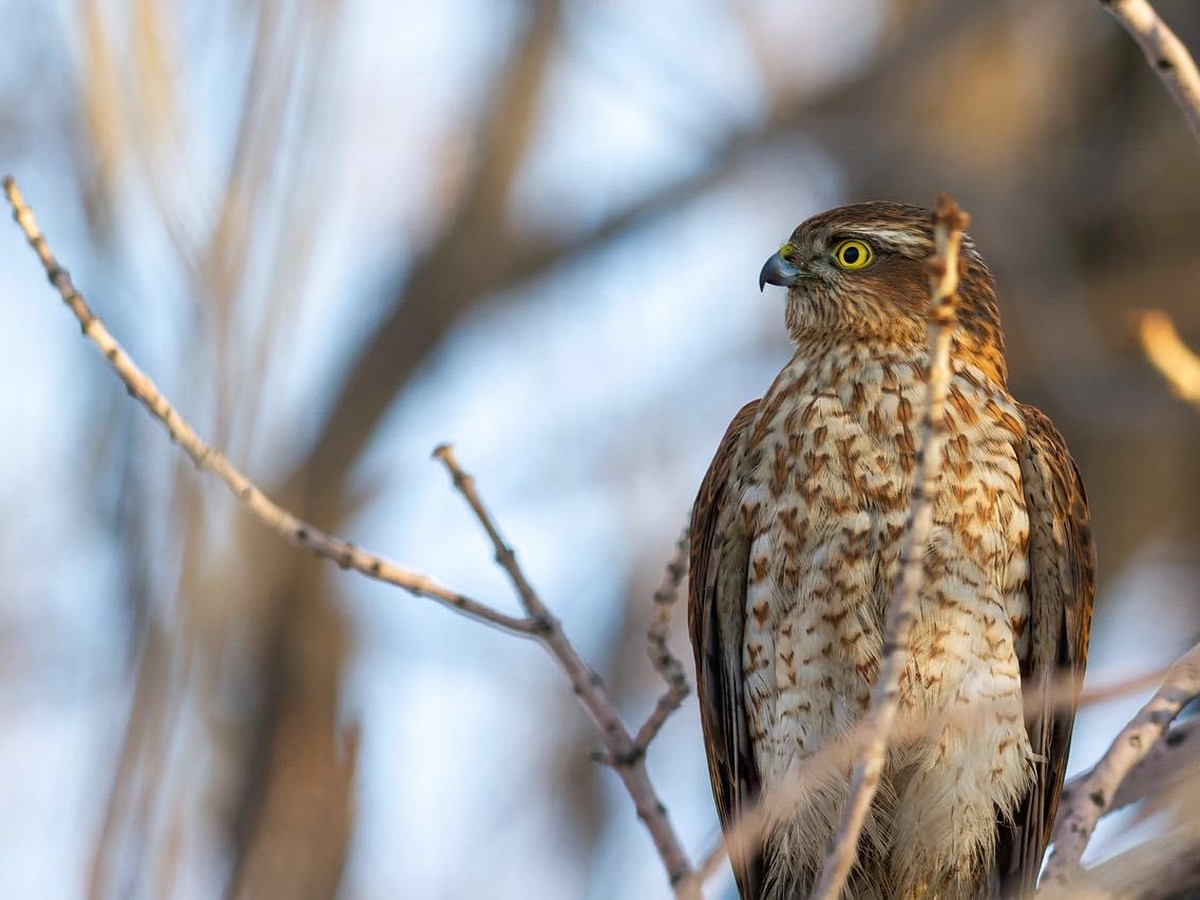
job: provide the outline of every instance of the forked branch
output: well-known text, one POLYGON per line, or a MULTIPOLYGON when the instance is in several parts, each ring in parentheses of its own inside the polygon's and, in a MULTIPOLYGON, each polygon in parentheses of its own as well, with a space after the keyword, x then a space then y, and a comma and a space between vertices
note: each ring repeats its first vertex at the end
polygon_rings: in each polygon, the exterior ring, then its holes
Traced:
POLYGON ((570 680, 574 691, 604 736, 607 755, 634 803, 637 814, 649 830, 673 886, 690 885, 691 864, 670 823, 665 807, 658 798, 646 770, 644 755, 617 712, 599 676, 588 667, 565 635, 560 623, 548 610, 521 570, 513 550, 504 540, 477 492, 474 479, 461 468, 450 445, 440 445, 434 453, 450 473, 455 487, 462 493, 491 540, 498 562, 506 571, 534 628, 533 635, 558 662, 570 680))
MULTIPOLYGON (((58 263, 13 178, 4 179, 4 190, 16 220, 42 264, 49 279, 80 324, 84 333, 99 349, 128 390, 168 432, 200 469, 217 475, 244 509, 285 541, 373 579, 389 583, 419 597, 430 598, 478 622, 537 641, 554 657, 601 733, 607 753, 652 838, 677 897, 692 897, 691 865, 648 776, 644 760, 645 746, 670 711, 652 714, 646 738, 635 738, 622 720, 600 677, 584 662, 528 580, 479 495, 472 477, 461 468, 448 444, 434 450, 491 540, 498 563, 504 568, 518 596, 525 615, 514 616, 462 594, 429 578, 322 532, 269 499, 219 451, 206 443, 123 349, 74 286, 67 270, 58 263)), ((667 584, 677 587, 681 574, 675 566, 668 573, 667 584)))
POLYGON ((1200 645, 1197 645, 1172 666, 1159 689, 1120 733, 1096 765, 1086 773, 1073 780, 1064 792, 1052 835, 1053 849, 1043 874, 1042 886, 1051 890, 1065 886, 1079 874, 1081 858, 1099 820, 1112 804, 1122 783, 1131 770, 1146 757, 1184 706, 1200 695, 1200 645))

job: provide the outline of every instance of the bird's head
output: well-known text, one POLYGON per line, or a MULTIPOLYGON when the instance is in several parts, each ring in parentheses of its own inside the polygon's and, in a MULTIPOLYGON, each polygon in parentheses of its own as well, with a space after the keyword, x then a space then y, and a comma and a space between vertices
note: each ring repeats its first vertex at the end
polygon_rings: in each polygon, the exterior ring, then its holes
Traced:
MULTIPOLYGON (((760 274, 760 288, 770 284, 788 288, 787 323, 793 339, 802 345, 847 341, 912 345, 916 353, 926 344, 926 317, 929 301, 929 276, 926 263, 934 251, 931 211, 918 206, 882 201, 843 206, 811 217, 796 228, 787 242, 767 260, 760 274)), ((1002 385, 1007 377, 993 278, 967 235, 962 239, 959 320, 955 352, 961 358, 977 365, 1002 385)))

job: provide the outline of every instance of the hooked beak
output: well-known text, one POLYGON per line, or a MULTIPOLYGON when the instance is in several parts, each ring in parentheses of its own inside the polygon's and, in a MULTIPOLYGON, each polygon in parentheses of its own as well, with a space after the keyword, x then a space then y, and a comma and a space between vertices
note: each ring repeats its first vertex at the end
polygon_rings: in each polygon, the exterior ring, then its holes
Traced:
POLYGON ((759 278, 760 292, 764 289, 766 284, 788 287, 794 286, 808 274, 787 261, 777 252, 767 260, 760 272, 759 278))

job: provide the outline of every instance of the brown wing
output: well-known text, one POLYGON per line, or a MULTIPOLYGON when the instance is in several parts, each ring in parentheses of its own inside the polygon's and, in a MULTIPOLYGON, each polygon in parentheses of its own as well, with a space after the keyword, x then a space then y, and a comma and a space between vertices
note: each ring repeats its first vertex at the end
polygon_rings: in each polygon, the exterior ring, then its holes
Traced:
MULTIPOLYGON (((690 533, 689 625, 696 663, 697 689, 712 788, 723 830, 727 830, 743 810, 753 804, 759 791, 759 779, 747 730, 741 660, 749 542, 741 521, 736 473, 759 401, 745 405, 730 425, 704 478, 693 511, 690 533)), ((732 840, 728 849, 736 880, 744 900, 758 898, 761 884, 761 860, 758 854, 732 840)))
POLYGON ((1049 838, 1062 787, 1080 685, 1086 663, 1094 587, 1095 560, 1084 489, 1065 442, 1044 413, 1022 405, 1027 431, 1020 459, 1023 486, 1030 522, 1028 554, 1031 608, 1029 657, 1021 661, 1027 726, 1035 761, 1036 779, 1032 791, 1017 811, 1012 824, 1001 829, 998 851, 1005 896, 1032 894, 1049 838))

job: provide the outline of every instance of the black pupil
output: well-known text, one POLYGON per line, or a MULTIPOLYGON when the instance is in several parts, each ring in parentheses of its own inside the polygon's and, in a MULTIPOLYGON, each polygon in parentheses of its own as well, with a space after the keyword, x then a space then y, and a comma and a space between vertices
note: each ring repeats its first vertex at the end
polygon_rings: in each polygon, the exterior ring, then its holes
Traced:
POLYGON ((843 251, 843 261, 849 264, 853 264, 857 262, 860 256, 860 252, 857 246, 852 245, 847 247, 843 251))

